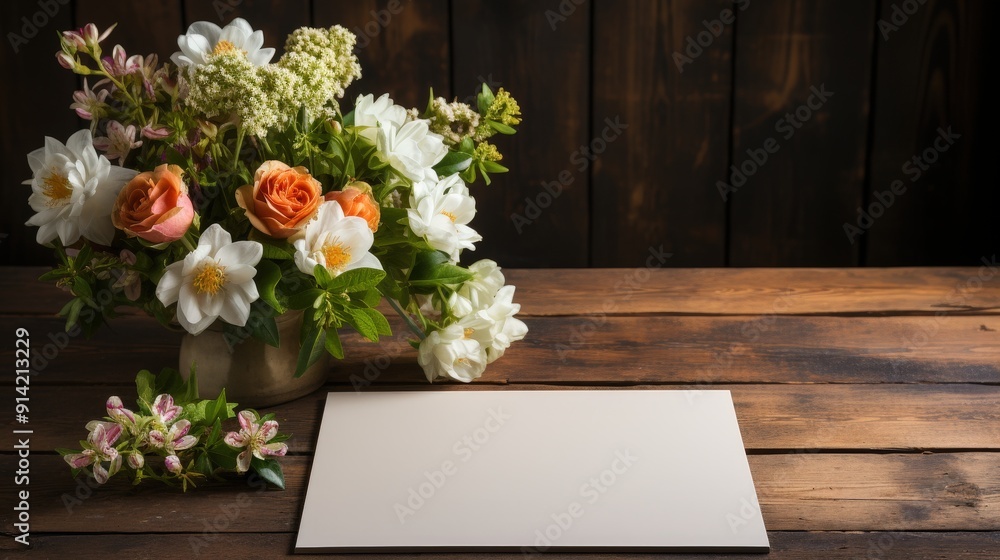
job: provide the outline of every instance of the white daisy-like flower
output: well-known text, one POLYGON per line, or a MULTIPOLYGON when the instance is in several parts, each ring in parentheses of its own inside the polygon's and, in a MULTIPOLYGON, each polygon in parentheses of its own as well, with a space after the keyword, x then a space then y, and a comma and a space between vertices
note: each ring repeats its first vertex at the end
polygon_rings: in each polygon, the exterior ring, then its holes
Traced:
POLYGON ((177 304, 177 320, 191 334, 200 334, 218 318, 237 326, 245 326, 250 312, 250 304, 260 297, 253 279, 257 272, 255 267, 262 258, 263 248, 260 243, 252 241, 239 241, 234 243, 230 234, 218 224, 213 224, 202 233, 197 247, 183 259, 167 266, 157 286, 156 296, 165 305, 177 304))
POLYGON ((369 252, 374 242, 374 237, 365 219, 354 216, 345 216, 340 204, 335 201, 328 201, 320 205, 316 215, 304 228, 304 232, 297 235, 293 242, 296 252, 294 258, 297 267, 304 273, 313 275, 317 264, 322 265, 330 272, 331 276, 337 276, 345 271, 361 268, 369 268, 384 270, 380 261, 369 252))
POLYGON ((254 31, 247 21, 237 17, 223 28, 211 22, 201 21, 191 24, 185 34, 178 37, 178 45, 181 50, 171 55, 171 61, 179 67, 187 67, 196 68, 207 63, 207 56, 224 52, 242 52, 254 66, 266 66, 275 54, 275 48, 261 48, 263 44, 263 31, 254 31))
POLYGON ((418 349, 418 362, 424 371, 429 382, 437 378, 445 377, 468 383, 481 376, 488 362, 486 350, 474 336, 477 331, 489 331, 491 325, 482 319, 471 316, 439 330, 433 331, 422 340, 418 349))
POLYGON ((507 348, 514 342, 522 340, 528 332, 527 326, 520 320, 514 317, 520 310, 520 304, 513 303, 514 286, 510 285, 501 288, 496 294, 492 304, 476 313, 476 317, 490 325, 488 333, 481 333, 480 344, 485 348, 487 355, 487 363, 491 363, 502 356, 507 348))
POLYGON ((27 158, 34 177, 22 183, 31 185, 33 194, 29 198, 29 204, 36 213, 25 225, 39 227, 36 238, 38 243, 48 245, 58 238, 63 246, 70 246, 82 237, 102 245, 111 245, 115 231, 110 217, 118 193, 124 185, 136 175, 136 171, 112 165, 106 157, 97 154, 90 130, 83 129, 70 136, 65 145, 50 137, 46 137, 44 147, 30 152, 27 158))
POLYGON ((383 154, 393 168, 412 181, 428 180, 437 180, 437 174, 432 168, 444 158, 448 151, 442 136, 430 131, 426 120, 414 120, 399 126, 391 122, 379 122, 376 144, 379 152, 383 154))
POLYGON ((384 94, 376 100, 372 94, 358 96, 355 104, 354 115, 354 123, 359 129, 358 134, 373 143, 377 143, 378 133, 378 127, 380 123, 390 123, 400 128, 407 120, 406 108, 395 104, 388 94, 384 94))
POLYGON ((462 181, 455 176, 450 176, 438 182, 426 181, 415 182, 411 194, 410 206, 407 210, 410 228, 417 235, 425 239, 432 248, 442 251, 448 254, 452 261, 457 262, 462 249, 475 250, 474 244, 483 238, 468 225, 476 214, 475 201, 462 181))

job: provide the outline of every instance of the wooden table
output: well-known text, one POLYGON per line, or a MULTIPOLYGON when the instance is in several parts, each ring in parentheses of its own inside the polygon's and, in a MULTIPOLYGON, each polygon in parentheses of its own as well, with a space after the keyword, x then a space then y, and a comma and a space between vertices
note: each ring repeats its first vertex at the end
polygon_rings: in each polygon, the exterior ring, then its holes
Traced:
MULTIPOLYGON (((287 491, 262 491, 238 485, 203 488, 187 494, 157 486, 131 487, 122 478, 94 491, 74 479, 52 448, 72 445, 85 435, 84 422, 102 415, 107 395, 135 398, 130 384, 137 370, 175 364, 179 337, 138 315, 120 317, 94 339, 63 338, 60 320, 52 316, 66 296, 35 279, 42 269, 0 269, 0 307, 5 335, 4 357, 12 354, 14 328, 29 328, 35 352, 51 344, 49 365, 33 377, 31 393, 31 541, 38 557, 63 558, 78 554, 123 558, 195 556, 223 558, 275 558, 291 553, 325 390, 368 390, 387 387, 421 390, 480 390, 617 387, 622 389, 708 387, 731 389, 775 558, 998 558, 1000 551, 1000 275, 986 268, 810 269, 704 269, 510 270, 530 334, 473 385, 426 384, 411 352, 390 340, 382 349, 349 336, 345 346, 350 359, 336 366, 324 391, 274 409, 284 430, 294 433, 286 463, 287 491)), ((2 530, 12 531, 14 453, 12 411, 4 413, 2 530)), ((2 377, 6 406, 13 408, 12 374, 2 377)), ((515 558, 515 554, 451 555, 450 557, 515 558)), ((19 548, 8 535, 0 550, 9 554, 19 548)))

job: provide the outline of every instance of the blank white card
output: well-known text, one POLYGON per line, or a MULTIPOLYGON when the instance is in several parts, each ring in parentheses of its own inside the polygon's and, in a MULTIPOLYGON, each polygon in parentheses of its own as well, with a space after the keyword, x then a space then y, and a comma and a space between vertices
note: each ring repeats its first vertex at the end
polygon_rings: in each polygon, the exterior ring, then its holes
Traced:
POLYGON ((511 551, 532 555, 553 551, 768 552, 769 544, 729 391, 637 390, 483 391, 346 392, 328 394, 296 544, 296 552, 511 551))

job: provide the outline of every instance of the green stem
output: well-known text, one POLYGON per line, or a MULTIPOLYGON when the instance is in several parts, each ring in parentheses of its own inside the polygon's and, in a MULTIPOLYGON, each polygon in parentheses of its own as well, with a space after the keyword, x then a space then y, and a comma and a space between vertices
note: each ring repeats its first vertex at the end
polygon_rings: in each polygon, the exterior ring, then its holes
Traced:
POLYGON ((427 336, 413 321, 411 317, 404 311, 394 299, 386 297, 386 299, 390 305, 399 316, 403 318, 407 325, 413 333, 417 335, 420 340, 422 340, 427 336))
POLYGON ((233 160, 232 169, 235 170, 239 161, 241 148, 244 139, 245 131, 242 126, 238 128, 235 148, 233 154, 233 160))

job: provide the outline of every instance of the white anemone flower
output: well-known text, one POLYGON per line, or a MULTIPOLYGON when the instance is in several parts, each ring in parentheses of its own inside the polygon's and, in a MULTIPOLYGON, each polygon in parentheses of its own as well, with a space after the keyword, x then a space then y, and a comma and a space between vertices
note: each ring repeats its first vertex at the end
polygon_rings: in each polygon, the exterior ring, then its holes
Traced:
POLYGON ((437 183, 426 181, 420 181, 414 184, 410 203, 411 207, 407 209, 410 227, 415 234, 425 239, 432 248, 442 251, 448 254, 452 261, 457 262, 462 249, 475 250, 474 244, 483 238, 468 225, 476 214, 475 202, 461 181, 454 182, 450 176, 437 183))
POLYGON ((165 305, 177 304, 177 318, 182 327, 191 334, 200 334, 218 318, 237 326, 245 326, 250 312, 250 304, 260 297, 253 279, 257 272, 255 267, 263 256, 263 246, 256 241, 239 241, 234 243, 230 234, 218 224, 213 224, 202 233, 197 247, 183 259, 167 266, 157 286, 156 296, 165 305))
POLYGON ((406 121, 407 117, 406 109, 399 105, 395 104, 388 94, 384 94, 377 99, 371 94, 358 96, 355 104, 354 115, 354 125, 360 127, 358 134, 372 142, 373 144, 377 142, 379 123, 390 123, 400 128, 406 121))
POLYGON ((178 45, 181 50, 171 55, 171 61, 179 67, 189 67, 194 69, 207 63, 209 55, 235 51, 243 53, 251 63, 257 66, 266 66, 275 54, 275 48, 261 48, 264 40, 262 31, 254 31, 248 22, 241 18, 236 18, 223 28, 211 22, 201 21, 191 24, 185 34, 178 37, 178 45))
POLYGON ((376 145, 393 168, 412 181, 428 180, 437 180, 437 174, 432 168, 444 158, 448 151, 441 135, 431 132, 427 120, 414 120, 399 126, 389 122, 379 122, 376 145))
POLYGON ((452 324, 442 329, 431 332, 421 341, 418 351, 418 362, 424 371, 429 382, 437 378, 444 377, 467 383, 481 376, 486 367, 488 358, 485 349, 473 335, 480 330, 489 330, 490 326, 487 322, 471 317, 452 324))
POLYGON ((359 268, 368 268, 384 270, 380 261, 369 252, 374 242, 374 237, 365 219, 355 216, 345 216, 340 204, 335 201, 328 201, 320 205, 316 215, 304 228, 304 232, 297 235, 293 243, 296 250, 294 259, 299 270, 313 276, 317 264, 322 265, 335 277, 344 272, 359 268))
POLYGON ((136 171, 112 165, 106 157, 97 154, 90 130, 83 129, 70 136, 65 145, 50 137, 46 137, 44 147, 30 152, 27 157, 34 178, 23 182, 31 185, 33 193, 29 198, 29 204, 36 214, 29 219, 26 225, 39 227, 36 238, 39 244, 48 245, 58 238, 63 246, 70 246, 82 237, 102 245, 111 245, 115 231, 110 217, 118 193, 127 182, 137 175, 136 171))

